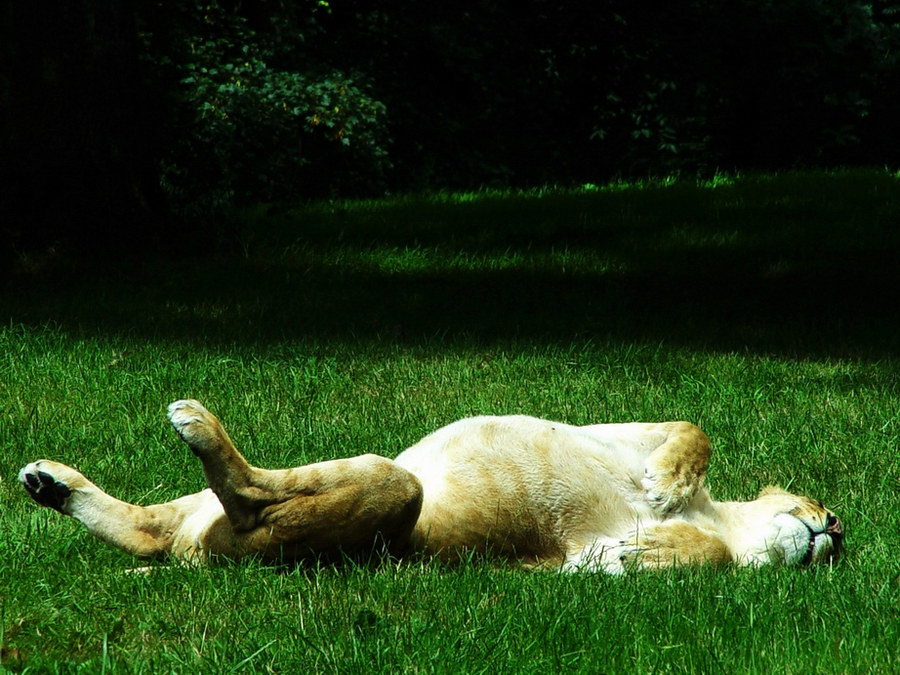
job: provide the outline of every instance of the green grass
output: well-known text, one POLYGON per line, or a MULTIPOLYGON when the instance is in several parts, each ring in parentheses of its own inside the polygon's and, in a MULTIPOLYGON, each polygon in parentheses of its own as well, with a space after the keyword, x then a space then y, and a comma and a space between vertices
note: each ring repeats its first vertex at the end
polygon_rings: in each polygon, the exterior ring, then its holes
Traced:
POLYGON ((670 182, 574 191, 457 195, 258 209, 222 226, 213 239, 172 242, 173 259, 94 273, 57 260, 25 259, 0 300, 0 636, 4 667, 19 672, 823 672, 897 671, 900 667, 900 563, 892 556, 900 543, 900 473, 896 261, 900 252, 900 179, 886 172, 858 171, 740 178, 705 184, 670 182), (209 569, 160 568, 147 577, 125 573, 136 561, 93 540, 73 521, 32 503, 14 479, 19 467, 42 456, 73 464, 115 495, 145 504, 203 488, 202 470, 164 421, 166 403, 185 396, 198 397, 219 415, 252 462, 272 468, 369 451, 392 457, 432 429, 469 414, 522 412, 574 423, 685 418, 702 425, 713 439, 712 490, 720 498, 749 498, 771 481, 820 498, 840 514, 848 530, 847 555, 830 569, 688 570, 613 578, 601 575, 559 575, 475 566, 402 565, 275 569, 250 562, 209 569))

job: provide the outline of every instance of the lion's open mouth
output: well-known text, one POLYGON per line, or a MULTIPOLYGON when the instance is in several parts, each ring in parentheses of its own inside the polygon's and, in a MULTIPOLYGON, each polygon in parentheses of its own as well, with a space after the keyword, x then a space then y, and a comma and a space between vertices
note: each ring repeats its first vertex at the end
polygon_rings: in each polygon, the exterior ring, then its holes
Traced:
POLYGON ((810 534, 810 538, 807 550, 800 564, 806 565, 812 563, 816 557, 816 552, 824 547, 826 548, 825 555, 825 559, 831 559, 838 556, 842 548, 843 532, 843 527, 839 519, 834 515, 829 513, 826 519, 826 526, 824 530, 817 532, 807 524, 806 526, 810 534), (819 545, 819 538, 827 538, 819 545))

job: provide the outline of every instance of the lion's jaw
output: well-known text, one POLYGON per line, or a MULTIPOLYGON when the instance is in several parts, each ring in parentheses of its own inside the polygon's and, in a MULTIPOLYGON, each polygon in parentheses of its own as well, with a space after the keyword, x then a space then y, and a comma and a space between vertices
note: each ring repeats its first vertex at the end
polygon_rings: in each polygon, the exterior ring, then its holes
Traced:
POLYGON ((827 562, 841 553, 844 527, 834 514, 817 501, 789 493, 779 488, 770 487, 764 489, 756 500, 745 502, 713 502, 709 504, 722 530, 721 534, 734 560, 743 565, 794 565, 827 562))

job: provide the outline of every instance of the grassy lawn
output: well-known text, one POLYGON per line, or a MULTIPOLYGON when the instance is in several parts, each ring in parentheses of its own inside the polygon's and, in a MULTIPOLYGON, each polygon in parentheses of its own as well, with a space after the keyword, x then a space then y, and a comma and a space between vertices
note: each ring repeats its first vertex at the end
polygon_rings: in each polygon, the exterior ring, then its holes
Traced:
POLYGON ((171 260, 87 272, 58 261, 26 260, 0 296, 0 634, 3 667, 16 672, 829 672, 900 671, 900 565, 890 553, 900 545, 900 404, 897 261, 900 257, 900 177, 881 171, 852 171, 510 194, 454 195, 257 209, 222 225, 214 238, 173 241, 171 260), (148 576, 128 574, 136 561, 90 538, 77 523, 32 503, 14 478, 20 466, 43 456, 72 464, 114 495, 140 504, 161 501, 204 488, 202 470, 164 421, 165 405, 182 397, 197 397, 220 417, 251 462, 271 468, 371 451, 392 457, 429 431, 468 414, 521 412, 577 424, 607 421, 686 419, 702 425, 714 443, 709 483, 718 499, 745 499, 770 482, 819 498, 840 515, 848 531, 846 556, 829 569, 685 570, 620 577, 539 573, 473 565, 340 566, 281 569, 249 562, 206 569, 161 566, 148 576))

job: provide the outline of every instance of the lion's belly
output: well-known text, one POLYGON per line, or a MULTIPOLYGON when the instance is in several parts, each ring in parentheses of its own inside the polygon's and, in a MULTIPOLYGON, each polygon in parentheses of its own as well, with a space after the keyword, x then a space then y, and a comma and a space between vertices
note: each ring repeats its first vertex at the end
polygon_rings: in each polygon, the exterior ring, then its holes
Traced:
POLYGON ((209 488, 199 493, 181 498, 189 507, 187 515, 173 534, 172 555, 180 559, 193 562, 206 561, 210 555, 233 556, 236 552, 232 529, 219 500, 209 488))
POLYGON ((607 445, 573 427, 525 417, 473 418, 449 425, 402 453, 395 461, 422 481, 424 496, 422 511, 413 534, 413 547, 451 559, 461 550, 486 551, 522 558, 558 559, 598 538, 616 537, 632 528, 644 509, 639 483, 632 466, 607 445))

